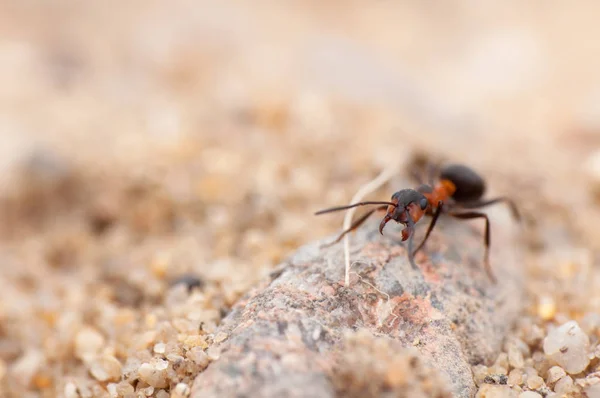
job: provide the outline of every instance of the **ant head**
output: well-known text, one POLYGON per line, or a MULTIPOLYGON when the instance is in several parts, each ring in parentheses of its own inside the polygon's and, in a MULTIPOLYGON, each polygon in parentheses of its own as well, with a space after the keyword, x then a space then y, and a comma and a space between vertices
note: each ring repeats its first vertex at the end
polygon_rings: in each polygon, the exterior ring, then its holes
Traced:
POLYGON ((421 193, 412 189, 404 189, 392 194, 391 203, 388 207, 387 212, 380 224, 379 229, 381 234, 388 221, 392 220, 405 225, 416 223, 423 215, 428 205, 428 199, 421 193))

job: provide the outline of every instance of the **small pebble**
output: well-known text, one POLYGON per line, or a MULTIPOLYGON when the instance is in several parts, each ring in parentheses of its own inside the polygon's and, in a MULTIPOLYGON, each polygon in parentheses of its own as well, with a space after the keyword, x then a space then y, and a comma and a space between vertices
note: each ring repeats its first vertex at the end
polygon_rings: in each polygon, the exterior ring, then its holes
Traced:
POLYGON ((159 371, 165 370, 168 368, 169 362, 164 360, 159 359, 155 361, 155 365, 154 365, 156 369, 161 370, 159 371))
POLYGON ((543 398, 542 395, 536 392, 530 391, 527 391, 520 393, 518 397, 521 398, 543 398))
POLYGON ((502 385, 484 384, 479 390, 474 398, 518 398, 518 392, 512 389, 506 385, 502 385))
POLYGON ((129 395, 134 394, 135 390, 133 386, 127 382, 125 381, 121 381, 123 382, 118 383, 116 387, 117 393, 121 396, 125 396, 129 395))
POLYGON ((485 378, 488 374, 488 367, 484 365, 477 365, 472 367, 472 369, 474 380, 477 386, 482 386, 484 383, 485 378))
POLYGON ((534 324, 535 325, 531 325, 530 329, 526 332, 524 337, 523 338, 527 344, 531 346, 535 345, 544 338, 545 334, 544 330, 539 326, 534 324))
POLYGON ((511 345, 508 350, 508 357, 509 365, 512 367, 517 369, 522 368, 525 366, 523 355, 520 350, 515 346, 517 345, 511 345))
POLYGON ((527 387, 533 390, 536 390, 540 388, 544 385, 544 380, 539 376, 533 376, 527 378, 527 387))
POLYGON ((154 345, 153 351, 158 354, 164 354, 166 351, 166 345, 163 343, 158 343, 154 345))
POLYGON ((112 355, 103 355, 90 361, 89 366, 89 370, 92 375, 96 380, 104 382, 110 380, 115 381, 119 379, 121 375, 121 371, 122 367, 121 363, 112 355))
POLYGON ((156 388, 164 388, 168 386, 167 375, 166 370, 168 366, 168 362, 163 360, 159 360, 152 363, 144 363, 139 367, 138 372, 140 379, 147 383, 149 385, 156 388))
POLYGON ((210 360, 208 356, 204 350, 200 347, 195 347, 191 349, 186 353, 186 357, 198 365, 202 369, 206 368, 209 364, 210 360))
POLYGON ((523 371, 520 369, 513 369, 509 374, 507 384, 513 386, 518 386, 522 384, 523 384, 523 371))
POLYGON ((98 354, 105 345, 105 339, 98 331, 90 327, 85 327, 76 334, 75 341, 75 353, 78 358, 84 361, 90 360, 98 354))
POLYGON ((185 359, 181 356, 174 353, 170 353, 172 354, 168 354, 166 358, 169 362, 175 364, 179 364, 183 362, 184 360, 185 359))
POLYGON ((570 392, 573 388, 574 383, 572 378, 569 376, 565 376, 556 382, 554 389, 555 392, 561 394, 566 394, 570 392))
POLYGON ((65 384, 64 393, 64 397, 67 398, 79 398, 79 395, 77 391, 77 387, 74 383, 70 382, 69 382, 65 384))
POLYGON ((589 340, 586 334, 580 328, 576 321, 570 321, 551 331, 545 339, 543 345, 544 353, 561 366, 568 374, 576 374, 582 372, 587 366, 590 360, 588 355, 589 345, 589 340))
POLYGON ((106 387, 107 390, 110 396, 115 398, 119 395, 117 391, 117 384, 115 383, 108 383, 106 387))
POLYGON ((498 357, 495 362, 489 369, 489 373, 492 374, 504 374, 504 375, 508 374, 509 364, 508 357, 507 353, 501 353, 498 357))
POLYGON ((565 370, 558 366, 552 366, 548 371, 546 381, 547 384, 552 384, 554 383, 563 377, 567 375, 566 374, 565 370))
POLYGON ((208 348, 208 344, 205 337, 200 335, 197 335, 193 336, 188 336, 183 340, 183 344, 186 346, 190 348, 197 347, 201 347, 199 348, 204 349, 208 348))
POLYGON ((171 398, 188 398, 191 392, 190 386, 184 383, 178 383, 173 390, 171 394, 171 398))

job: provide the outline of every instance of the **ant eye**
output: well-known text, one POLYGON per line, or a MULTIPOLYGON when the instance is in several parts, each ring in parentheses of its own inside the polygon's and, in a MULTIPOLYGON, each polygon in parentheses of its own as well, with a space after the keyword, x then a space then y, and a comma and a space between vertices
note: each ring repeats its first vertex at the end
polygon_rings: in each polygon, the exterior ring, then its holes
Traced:
POLYGON ((427 208, 428 202, 426 198, 425 197, 420 200, 420 206, 422 210, 425 210, 427 208))

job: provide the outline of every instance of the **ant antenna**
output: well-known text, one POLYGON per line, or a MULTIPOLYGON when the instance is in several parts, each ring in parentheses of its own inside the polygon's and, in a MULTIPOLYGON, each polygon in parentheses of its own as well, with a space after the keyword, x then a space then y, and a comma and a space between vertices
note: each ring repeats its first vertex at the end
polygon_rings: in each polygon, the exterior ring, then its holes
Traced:
POLYGON ((367 201, 365 202, 361 202, 345 206, 334 207, 318 211, 314 214, 316 215, 343 210, 349 209, 355 207, 366 205, 391 205, 397 208, 398 204, 396 203, 384 201, 367 201))

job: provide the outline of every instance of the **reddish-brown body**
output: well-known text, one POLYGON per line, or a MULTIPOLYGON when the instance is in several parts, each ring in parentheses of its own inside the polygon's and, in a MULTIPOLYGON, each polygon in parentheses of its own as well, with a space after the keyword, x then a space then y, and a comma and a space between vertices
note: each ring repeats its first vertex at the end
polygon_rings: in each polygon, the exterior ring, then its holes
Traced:
POLYGON ((428 190, 429 186, 424 185, 416 189, 423 194, 427 199, 429 205, 427 209, 427 214, 432 215, 434 211, 438 206, 440 202, 444 203, 448 202, 453 195, 456 191, 456 186, 452 181, 443 179, 439 181, 431 190, 428 190))

